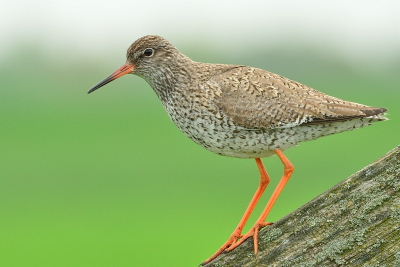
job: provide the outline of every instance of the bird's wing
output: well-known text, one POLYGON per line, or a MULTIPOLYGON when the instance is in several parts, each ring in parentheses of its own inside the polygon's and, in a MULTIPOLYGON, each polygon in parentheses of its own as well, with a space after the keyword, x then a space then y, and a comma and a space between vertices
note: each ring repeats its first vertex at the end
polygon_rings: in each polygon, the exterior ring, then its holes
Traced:
POLYGON ((238 125, 246 128, 269 129, 287 127, 291 127, 306 124, 316 124, 347 120, 360 117, 368 117, 377 115, 386 111, 386 108, 379 108, 371 107, 343 100, 329 96, 311 88, 278 75, 259 69, 248 67, 237 67, 219 75, 212 77, 207 83, 213 88, 218 87, 219 92, 214 100, 220 112, 231 119, 238 125))

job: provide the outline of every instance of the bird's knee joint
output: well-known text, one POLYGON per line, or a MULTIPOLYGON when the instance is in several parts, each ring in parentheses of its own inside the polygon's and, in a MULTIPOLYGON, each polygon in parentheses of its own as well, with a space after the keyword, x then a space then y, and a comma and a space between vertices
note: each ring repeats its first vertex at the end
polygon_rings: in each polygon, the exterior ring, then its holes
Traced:
POLYGON ((294 166, 291 164, 287 164, 289 165, 285 165, 284 169, 284 173, 286 174, 290 174, 293 173, 294 169, 294 166))
POLYGON ((262 179, 260 182, 259 186, 262 187, 266 187, 268 185, 269 181, 269 179, 262 179))

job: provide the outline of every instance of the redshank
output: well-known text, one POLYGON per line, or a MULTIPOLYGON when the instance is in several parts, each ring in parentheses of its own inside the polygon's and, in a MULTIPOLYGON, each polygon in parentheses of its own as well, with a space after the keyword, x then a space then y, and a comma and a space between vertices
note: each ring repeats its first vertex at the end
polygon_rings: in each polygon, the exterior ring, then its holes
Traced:
POLYGON ((225 251, 231 251, 245 241, 248 237, 253 237, 255 255, 258 249, 257 237, 260 229, 271 224, 266 221, 267 216, 283 188, 293 172, 293 166, 282 152, 304 141, 314 140, 321 137, 367 126, 374 122, 386 120, 383 113, 388 109, 367 106, 332 97, 299 83, 261 69, 238 65, 211 64, 195 62, 178 51, 171 43, 159 36, 149 35, 136 40, 127 50, 126 63, 102 81, 90 89, 89 93, 126 74, 135 74, 145 79, 156 93, 174 124, 189 138, 209 151, 220 155, 239 158, 255 158, 261 177, 259 186, 240 222, 225 244, 213 255, 201 264, 205 265, 225 251), (242 230, 252 211, 269 183, 270 179, 260 158, 273 156, 277 154, 284 166, 283 175, 261 215, 248 233, 242 235, 242 230))

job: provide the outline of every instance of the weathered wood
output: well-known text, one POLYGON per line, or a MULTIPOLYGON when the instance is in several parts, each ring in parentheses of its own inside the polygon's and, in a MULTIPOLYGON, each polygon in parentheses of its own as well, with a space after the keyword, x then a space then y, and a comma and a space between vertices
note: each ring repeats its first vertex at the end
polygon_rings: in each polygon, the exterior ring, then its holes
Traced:
POLYGON ((369 165, 272 225, 265 228, 259 233, 259 254, 254 258, 253 245, 253 239, 251 238, 231 252, 222 254, 206 267, 277 266, 294 266, 298 267, 321 266, 377 266, 381 267, 400 266, 400 147, 397 147, 380 159, 369 165))

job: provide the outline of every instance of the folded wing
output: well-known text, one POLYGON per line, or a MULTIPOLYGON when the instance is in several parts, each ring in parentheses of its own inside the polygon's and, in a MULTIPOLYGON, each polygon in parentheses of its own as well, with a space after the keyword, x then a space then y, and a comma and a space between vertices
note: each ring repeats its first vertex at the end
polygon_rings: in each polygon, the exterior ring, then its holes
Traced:
POLYGON ((248 67, 239 67, 214 77, 208 81, 211 87, 216 84, 219 84, 218 88, 220 97, 216 99, 217 105, 221 112, 231 118, 237 125, 248 128, 269 129, 298 126, 299 125, 328 123, 332 122, 350 120, 355 118, 368 117, 375 117, 385 119, 381 115, 388 109, 372 107, 339 99, 334 97, 329 96, 302 84, 290 80, 281 76, 259 69, 248 67))

